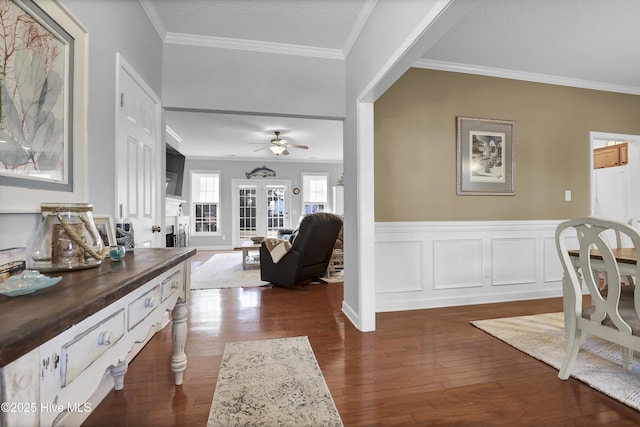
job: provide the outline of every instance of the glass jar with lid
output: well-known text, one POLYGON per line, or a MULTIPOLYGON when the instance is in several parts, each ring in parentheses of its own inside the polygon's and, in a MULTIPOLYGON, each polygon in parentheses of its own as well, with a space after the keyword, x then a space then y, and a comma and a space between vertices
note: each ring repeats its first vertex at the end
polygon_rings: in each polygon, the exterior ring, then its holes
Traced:
POLYGON ((43 271, 59 271, 91 268, 99 265, 104 258, 108 249, 102 240, 93 220, 93 205, 84 203, 69 203, 65 204, 41 203, 42 221, 29 242, 27 250, 27 266, 32 269, 43 271))

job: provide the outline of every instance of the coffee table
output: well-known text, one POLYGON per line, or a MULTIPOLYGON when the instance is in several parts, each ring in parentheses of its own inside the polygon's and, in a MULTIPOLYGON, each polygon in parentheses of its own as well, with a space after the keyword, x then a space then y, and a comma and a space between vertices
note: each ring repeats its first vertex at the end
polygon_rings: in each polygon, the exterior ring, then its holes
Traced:
POLYGON ((259 265, 259 257, 251 257, 251 260, 249 260, 250 254, 249 256, 249 251, 259 251, 261 244, 256 244, 249 240, 250 241, 245 241, 239 246, 234 248, 235 251, 242 251, 242 266, 243 270, 246 270, 247 266, 254 265, 259 265))

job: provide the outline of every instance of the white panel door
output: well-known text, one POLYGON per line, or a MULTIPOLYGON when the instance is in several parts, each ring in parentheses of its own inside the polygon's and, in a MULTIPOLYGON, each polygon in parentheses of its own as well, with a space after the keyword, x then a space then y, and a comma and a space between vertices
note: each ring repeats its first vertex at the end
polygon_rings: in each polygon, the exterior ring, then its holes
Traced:
POLYGON ((164 246, 160 217, 160 197, 159 193, 161 179, 159 123, 160 117, 160 103, 156 95, 151 91, 130 66, 119 56, 118 67, 118 97, 116 135, 116 144, 117 214, 121 217, 130 219, 133 224, 135 247, 159 247, 164 246))

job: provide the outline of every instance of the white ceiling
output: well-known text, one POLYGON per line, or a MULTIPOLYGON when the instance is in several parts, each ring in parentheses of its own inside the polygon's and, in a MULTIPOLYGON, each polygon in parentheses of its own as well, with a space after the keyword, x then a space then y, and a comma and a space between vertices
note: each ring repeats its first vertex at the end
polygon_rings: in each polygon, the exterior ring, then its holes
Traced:
MULTIPOLYGON (((350 49, 375 2, 370 0, 139 0, 163 40, 174 38, 199 36, 228 45, 234 44, 295 50, 322 57, 343 58, 350 49)), ((263 116, 206 112, 168 111, 166 116, 167 124, 181 139, 180 151, 188 157, 254 159, 276 157, 268 150, 253 152, 261 146, 250 143, 268 143, 276 130, 281 131, 281 136, 293 143, 310 146, 308 150, 290 149, 288 156, 278 156, 276 160, 342 162, 342 121, 306 118, 263 116)))
POLYGON ((246 41, 276 43, 280 44, 330 49, 349 49, 359 31, 354 25, 359 22, 359 14, 366 13, 372 5, 371 0, 200 0, 151 0, 142 5, 146 8, 150 3, 156 12, 162 27, 160 31, 171 34, 185 34, 246 41))
POLYGON ((235 159, 254 159, 267 158, 281 161, 342 162, 342 121, 274 116, 178 111, 167 111, 167 124, 182 140, 179 145, 181 153, 188 157, 235 159), (309 146, 307 150, 290 148, 288 156, 276 156, 268 150, 255 151, 268 145, 271 139, 275 138, 274 131, 281 131, 280 137, 291 143, 309 146))
MULTIPOLYGON (((640 0, 454 0, 472 5, 473 11, 460 20, 426 52, 418 66, 622 92, 640 94, 640 0)), ((255 44, 306 49, 320 56, 342 58, 346 56, 376 0, 139 0, 163 39, 184 36, 202 36, 212 40, 248 45, 255 44)), ((167 124, 183 139, 179 149, 189 157, 274 157, 268 150, 253 152, 258 146, 249 143, 270 141, 274 130, 279 130, 294 143, 309 145, 310 150, 294 150, 287 160, 315 160, 342 161, 342 121, 229 114, 168 111, 167 124)))
POLYGON ((462 69, 484 74, 509 75, 514 78, 570 84, 575 86, 636 93, 640 93, 640 1, 631 0, 455 0, 474 3, 474 10, 459 21, 424 55, 425 59, 436 60, 434 68, 438 68, 438 61, 452 68, 460 64, 462 69))

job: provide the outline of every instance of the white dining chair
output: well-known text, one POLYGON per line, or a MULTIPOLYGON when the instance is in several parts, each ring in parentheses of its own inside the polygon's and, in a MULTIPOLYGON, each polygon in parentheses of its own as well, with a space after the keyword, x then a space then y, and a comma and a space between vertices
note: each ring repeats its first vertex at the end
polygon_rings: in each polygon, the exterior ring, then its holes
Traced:
POLYGON ((563 286, 563 303, 565 314, 565 326, 567 334, 567 349, 558 377, 564 380, 568 378, 575 364, 581 344, 588 335, 594 335, 622 346, 622 360, 625 369, 631 369, 634 351, 640 351, 640 292, 636 293, 636 286, 623 284, 623 276, 630 275, 637 277, 640 270, 637 263, 623 263, 617 260, 605 235, 612 232, 618 233, 630 242, 631 247, 637 249, 640 245, 640 233, 627 224, 599 218, 585 217, 560 223, 556 231, 556 245, 564 271, 563 286), (570 255, 567 245, 567 239, 576 236, 579 244, 578 254, 570 255), (591 297, 591 302, 583 306, 582 289, 583 282, 591 297), (598 272, 603 272, 608 279, 605 287, 601 288, 598 272), (593 250, 599 251, 600 258, 593 257, 593 250))
POLYGON ((629 219, 628 224, 632 227, 638 230, 639 228, 640 230, 640 215, 639 215, 629 219))

